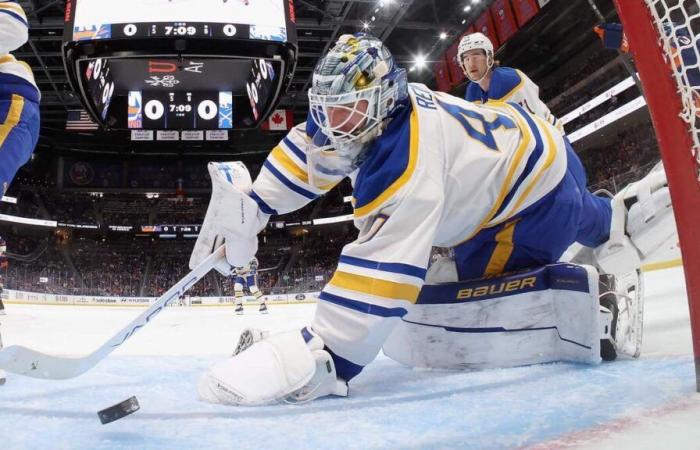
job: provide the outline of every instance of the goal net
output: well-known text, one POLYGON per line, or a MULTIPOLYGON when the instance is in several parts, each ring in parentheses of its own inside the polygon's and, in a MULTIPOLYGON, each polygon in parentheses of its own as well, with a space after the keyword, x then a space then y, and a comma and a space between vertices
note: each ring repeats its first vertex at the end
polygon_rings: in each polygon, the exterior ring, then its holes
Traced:
POLYGON ((614 0, 640 77, 668 178, 679 237, 688 294, 695 361, 697 389, 700 393, 700 240, 696 239, 700 222, 700 7, 697 0, 614 0))

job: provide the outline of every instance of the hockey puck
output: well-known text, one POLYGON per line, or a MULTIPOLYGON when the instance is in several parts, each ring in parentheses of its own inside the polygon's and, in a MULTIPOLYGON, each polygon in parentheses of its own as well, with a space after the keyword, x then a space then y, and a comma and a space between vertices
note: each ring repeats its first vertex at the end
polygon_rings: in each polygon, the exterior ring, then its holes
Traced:
POLYGON ((136 397, 133 396, 128 399, 102 410, 97 413, 102 424, 106 424, 124 417, 135 412, 141 408, 136 397))

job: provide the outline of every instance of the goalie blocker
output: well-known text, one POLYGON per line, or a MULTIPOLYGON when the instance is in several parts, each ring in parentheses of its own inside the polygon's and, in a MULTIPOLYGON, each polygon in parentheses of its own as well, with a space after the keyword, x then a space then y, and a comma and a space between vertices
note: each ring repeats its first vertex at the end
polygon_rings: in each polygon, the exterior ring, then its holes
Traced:
POLYGON ((622 353, 637 357, 641 343, 642 315, 642 299, 637 272, 622 278, 616 285, 611 283, 609 275, 600 279, 605 291, 599 292, 599 275, 594 267, 560 263, 496 278, 424 286, 416 303, 402 319, 383 346, 384 354, 400 363, 413 367, 459 369, 480 369, 508 367, 560 361, 595 364, 601 362, 601 343, 603 359, 610 360, 622 353))

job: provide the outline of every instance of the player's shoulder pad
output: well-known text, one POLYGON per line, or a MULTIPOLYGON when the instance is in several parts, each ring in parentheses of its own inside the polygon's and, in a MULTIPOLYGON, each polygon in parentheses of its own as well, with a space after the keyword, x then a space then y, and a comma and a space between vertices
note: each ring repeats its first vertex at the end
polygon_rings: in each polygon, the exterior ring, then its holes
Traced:
POLYGON ((411 119, 412 107, 407 107, 396 116, 379 138, 375 139, 367 153, 369 155, 360 168, 355 179, 353 192, 355 212, 356 216, 366 215, 362 212, 379 198, 396 182, 403 177, 410 176, 409 166, 411 151, 411 119))
POLYGON ((508 67, 497 67, 494 71, 489 90, 489 97, 491 100, 502 101, 506 101, 524 84, 526 77, 521 71, 508 67))
POLYGON ((465 93, 465 100, 472 102, 485 103, 488 99, 488 94, 482 89, 478 83, 472 82, 470 81, 467 85, 465 93))

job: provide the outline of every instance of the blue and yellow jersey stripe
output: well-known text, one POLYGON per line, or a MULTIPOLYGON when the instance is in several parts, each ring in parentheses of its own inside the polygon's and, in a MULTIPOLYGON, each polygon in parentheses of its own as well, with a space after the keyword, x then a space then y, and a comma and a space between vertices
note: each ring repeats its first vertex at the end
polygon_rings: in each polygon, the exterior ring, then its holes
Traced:
POLYGON ((11 17, 22 24, 26 27, 29 27, 26 15, 22 7, 15 1, 0 1, 0 13, 11 17))
POLYGON ((342 255, 337 269, 333 276, 320 295, 320 299, 357 311, 367 314, 385 317, 402 316, 406 311, 407 306, 416 302, 425 277, 425 269, 407 264, 388 262, 382 262, 342 255))
POLYGON ((537 200, 532 198, 533 190, 552 167, 556 158, 566 158, 565 153, 559 148, 548 126, 542 119, 528 114, 518 104, 501 102, 489 102, 487 107, 507 113, 508 117, 514 120, 520 132, 520 141, 513 154, 495 200, 489 211, 481 222, 470 235, 462 239, 460 243, 467 241, 485 228, 496 226, 507 221, 517 214, 528 200, 532 203, 537 200))
POLYGON ((295 210, 324 194, 335 185, 331 184, 319 188, 310 184, 307 166, 307 158, 304 149, 308 143, 300 128, 295 128, 271 151, 263 165, 260 174, 253 185, 253 189, 250 195, 258 204, 263 212, 271 215, 295 210))

